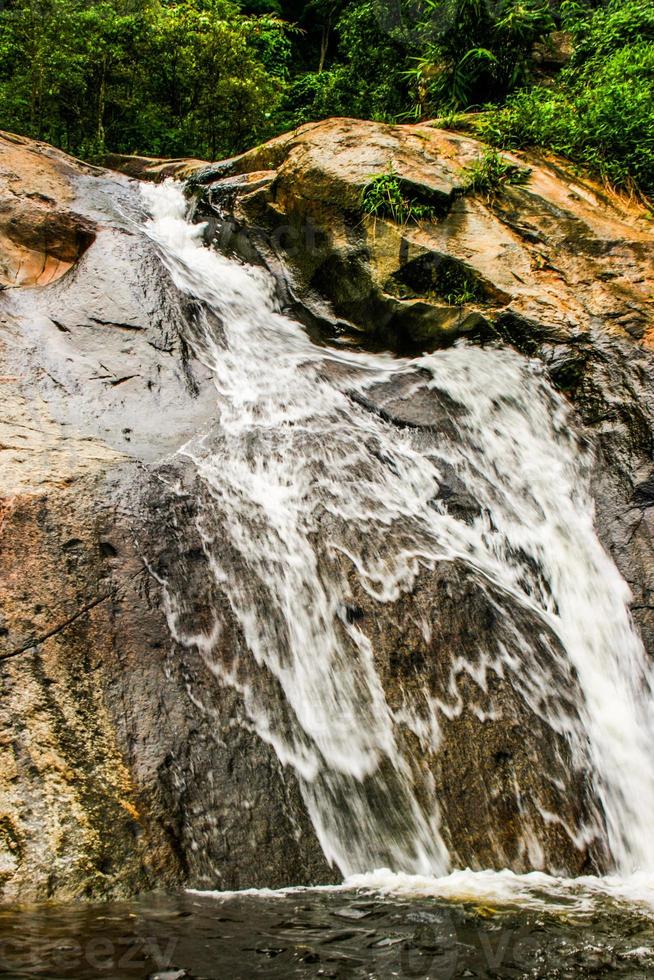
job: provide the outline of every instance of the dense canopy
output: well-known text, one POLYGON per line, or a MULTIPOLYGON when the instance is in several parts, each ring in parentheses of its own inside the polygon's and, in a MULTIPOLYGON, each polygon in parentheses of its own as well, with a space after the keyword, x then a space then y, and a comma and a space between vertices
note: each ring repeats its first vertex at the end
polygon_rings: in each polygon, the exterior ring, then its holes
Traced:
POLYGON ((616 184, 654 193, 654 9, 649 0, 445 0, 45 0, 8 0, 0 14, 0 127, 44 139, 85 158, 100 159, 106 150, 171 156, 186 155, 215 158, 239 152, 275 134, 305 122, 336 115, 394 121, 439 117, 450 127, 462 124, 459 113, 475 113, 472 121, 488 141, 509 146, 540 145, 564 154, 616 184))

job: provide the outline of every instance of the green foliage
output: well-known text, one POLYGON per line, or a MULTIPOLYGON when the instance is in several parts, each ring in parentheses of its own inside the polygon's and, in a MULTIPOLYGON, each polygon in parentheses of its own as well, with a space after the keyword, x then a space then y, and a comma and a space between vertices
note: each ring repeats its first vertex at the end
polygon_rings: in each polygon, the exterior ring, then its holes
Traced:
MULTIPOLYGON (((279 132, 335 114, 392 122, 438 117, 441 127, 461 128, 461 110, 477 110, 474 130, 497 147, 540 146, 563 154, 615 184, 654 196, 654 3, 650 0, 227 0, 7 0, 0 8, 0 127, 44 139, 80 156, 101 159, 105 150, 172 156, 185 155, 214 158, 237 153, 279 132), (556 26, 571 33, 574 49, 569 65, 545 85, 535 83, 533 49, 556 26)), ((501 172, 501 156, 482 160, 474 175, 478 193, 490 195, 517 176, 501 172)), ((419 220, 420 202, 408 200, 400 182, 396 189, 403 201, 386 201, 385 208, 399 208, 400 220, 419 220)), ((391 184, 376 191, 391 193, 391 184)))
POLYGON ((423 89, 422 107, 460 109, 504 98, 506 94, 528 81, 532 64, 531 54, 535 42, 544 38, 553 28, 554 24, 547 0, 458 0, 423 0, 423 5, 432 14, 420 23, 420 33, 424 54, 418 58, 414 72, 418 87, 423 89))
POLYGON ((383 10, 387 0, 363 0, 346 8, 337 24, 339 50, 343 55, 344 67, 340 79, 335 86, 335 93, 340 101, 338 108, 339 113, 380 120, 397 118, 405 109, 408 92, 402 76, 403 62, 407 55, 400 40, 393 31, 388 31, 383 16, 383 10))
POLYGON ((595 5, 588 5, 575 0, 564 0, 562 7, 564 26, 572 32, 575 42, 575 46, 570 66, 571 73, 588 77, 602 61, 618 52, 626 46, 654 41, 654 7, 649 0, 611 0, 595 9, 595 5))
POLYGON ((376 217, 388 218, 399 224, 416 223, 422 221, 434 220, 436 215, 434 208, 412 196, 403 188, 401 179, 391 164, 385 173, 379 174, 372 177, 363 189, 361 197, 361 206, 364 213, 376 217))
POLYGON ((646 195, 654 196, 654 5, 648 0, 611 0, 607 7, 595 11, 568 4, 564 6, 567 26, 574 32, 575 50, 571 63, 561 74, 554 88, 535 88, 512 96, 505 107, 491 112, 485 118, 481 132, 488 140, 505 147, 541 146, 563 154, 619 187, 636 188, 646 195))
POLYGON ((456 131, 468 128, 468 123, 466 115, 455 110, 451 110, 439 116, 434 121, 435 125, 442 129, 456 131))
POLYGON ((466 284, 453 292, 451 292, 445 295, 445 300, 448 305, 459 307, 475 302, 477 297, 472 289, 466 284))
POLYGON ((292 82, 281 105, 277 120, 279 129, 330 116, 348 116, 391 122, 405 114, 410 98, 405 69, 408 54, 397 32, 388 28, 383 14, 388 0, 355 0, 349 3, 336 3, 315 1, 310 9, 318 11, 323 23, 322 45, 316 56, 321 70, 304 72, 292 82), (330 60, 327 55, 332 50, 334 57, 330 60))
POLYGON ((444 261, 440 265, 438 269, 436 288, 438 293, 448 305, 459 307, 480 301, 481 297, 477 281, 457 263, 444 261))
POLYGON ((490 199, 500 193, 505 186, 515 185, 523 186, 529 182, 532 173, 531 169, 518 166, 501 155, 495 150, 489 149, 471 166, 466 171, 466 177, 464 187, 464 193, 481 194, 490 199))
POLYGON ((157 0, 12 0, 0 15, 0 126, 50 141, 82 156, 93 157, 106 149, 173 155, 184 153, 213 157, 238 151, 269 132, 271 114, 285 80, 290 50, 287 27, 273 16, 244 17, 233 4, 223 0, 185 0, 179 3, 157 0))

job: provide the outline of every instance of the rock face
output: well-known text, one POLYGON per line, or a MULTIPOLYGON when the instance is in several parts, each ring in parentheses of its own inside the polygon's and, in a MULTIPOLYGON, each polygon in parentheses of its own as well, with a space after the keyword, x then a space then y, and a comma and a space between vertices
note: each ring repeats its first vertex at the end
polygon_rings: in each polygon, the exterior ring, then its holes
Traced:
MULTIPOLYGON (((441 346, 465 334, 482 342, 499 339, 544 362, 554 385, 571 400, 597 451, 596 496, 599 532, 634 594, 634 613, 650 650, 654 652, 654 570, 651 541, 652 465, 654 394, 651 386, 654 321, 652 221, 641 208, 572 173, 562 161, 531 154, 505 154, 509 160, 532 171, 525 186, 505 186, 494 196, 464 193, 469 168, 485 150, 475 139, 422 124, 395 127, 338 118, 302 127, 234 159, 202 167, 192 160, 184 171, 197 195, 197 213, 219 245, 254 261, 263 261, 277 274, 285 307, 319 333, 405 351, 441 346), (435 207, 435 220, 401 224, 362 213, 361 195, 369 180, 391 166, 410 195, 435 207), (451 306, 444 298, 466 286, 475 296, 462 306, 451 306)), ((144 179, 160 179, 160 162, 143 163, 133 172, 144 179)))
POLYGON ((73 265, 95 239, 95 224, 67 208, 73 196, 68 176, 76 172, 92 172, 92 168, 77 164, 51 148, 35 153, 30 151, 34 144, 20 137, 3 134, 0 170, 0 239, 2 250, 0 261, 0 285, 43 285, 60 277, 73 265))
POLYGON ((465 193, 468 169, 484 151, 476 140, 425 125, 392 127, 338 119, 304 127, 230 161, 196 170, 190 182, 202 190, 200 210, 217 221, 221 244, 261 253, 269 262, 280 261, 288 271, 288 290, 328 319, 337 330, 362 331, 388 346, 426 346, 472 331, 517 342, 581 343, 593 328, 603 324, 613 336, 646 341, 651 326, 652 298, 646 282, 652 276, 651 223, 627 203, 612 202, 599 187, 570 176, 559 164, 515 155, 507 158, 533 170, 527 186, 506 186, 493 198, 465 193), (401 224, 362 213, 361 196, 367 182, 392 167, 405 193, 434 210, 434 220, 401 224), (468 304, 456 307, 446 300, 466 291, 473 294, 468 304))
MULTIPOLYGON (((81 165, 49 147, 5 135, 0 141, 3 261, 1 306, 0 674, 4 691, 0 716, 0 879, 5 900, 123 895, 146 888, 271 886, 334 880, 306 814, 295 776, 249 727, 240 695, 221 686, 199 654, 174 642, 167 619, 166 582, 186 596, 185 617, 200 630, 223 599, 213 588, 197 526, 197 475, 176 449, 215 417, 215 398, 208 370, 194 357, 191 339, 198 307, 176 289, 155 248, 135 227, 142 206, 133 180, 81 165)), ((506 188, 491 201, 463 193, 466 169, 482 152, 476 141, 423 126, 392 127, 336 119, 301 129, 222 165, 130 159, 124 169, 136 177, 191 176, 199 213, 221 245, 269 265, 278 278, 281 300, 323 338, 346 338, 402 350, 447 344, 460 335, 507 343, 543 360, 595 445, 598 529, 634 593, 634 613, 649 650, 654 651, 653 476, 652 465, 651 232, 637 210, 611 202, 600 189, 568 176, 558 163, 519 159, 534 169, 527 186, 506 188), (390 163, 412 193, 434 208, 434 221, 403 225, 361 214, 361 189, 390 163), (475 300, 459 308, 447 301, 464 284, 475 300)), ((590 809, 584 777, 568 773, 565 747, 507 685, 493 694, 505 706, 503 719, 486 722, 466 711, 451 721, 447 753, 431 758, 425 746, 415 746, 415 759, 432 773, 456 863, 527 868, 534 864, 575 872, 603 867, 606 858, 596 846, 576 847, 563 827, 582 823, 590 809), (562 822, 544 829, 536 812, 527 814, 543 843, 539 859, 526 840, 523 801, 536 794, 562 822)), ((494 609, 484 605, 468 569, 439 567, 380 615, 361 594, 353 611, 374 643, 390 700, 414 688, 442 689, 439 649, 455 647, 474 662, 480 638, 492 639, 494 609), (416 625, 418 614, 430 620, 429 641, 416 625)), ((437 430, 444 420, 399 390, 371 393, 370 409, 397 425, 437 430)), ((474 514, 476 503, 452 475, 448 506, 474 514)), ((226 614, 224 657, 245 645, 237 626, 226 614)), ((575 703, 574 678, 561 677, 575 703)))
POLYGON ((138 193, 125 179, 93 172, 47 147, 10 138, 0 141, 2 170, 12 169, 12 196, 4 202, 21 221, 30 213, 34 174, 58 196, 51 209, 64 214, 67 227, 94 227, 94 244, 50 284, 6 290, 0 298, 1 471, 0 516, 0 670, 3 697, 0 712, 0 879, 5 900, 109 896, 186 883, 207 887, 326 880, 331 875, 310 828, 291 776, 282 772, 272 750, 234 722, 240 708, 200 661, 192 663, 172 643, 161 593, 159 573, 184 576, 191 594, 206 573, 194 523, 193 497, 175 488, 187 478, 184 465, 169 456, 214 413, 215 398, 206 369, 190 356, 182 332, 194 313, 172 284, 153 247, 133 231, 125 215, 139 208, 138 193), (278 839, 297 840, 295 848, 279 848, 278 839))

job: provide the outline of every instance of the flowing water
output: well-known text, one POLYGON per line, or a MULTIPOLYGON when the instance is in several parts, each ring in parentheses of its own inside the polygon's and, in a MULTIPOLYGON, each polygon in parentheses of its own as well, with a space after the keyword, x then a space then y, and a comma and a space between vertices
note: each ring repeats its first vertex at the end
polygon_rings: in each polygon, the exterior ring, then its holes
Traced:
MULTIPOLYGON (((533 712, 567 738, 575 767, 592 772, 597 801, 596 826, 572 828, 581 840, 589 833, 604 835, 617 872, 654 871, 654 730, 652 673, 628 612, 629 590, 596 536, 589 485, 590 453, 571 427, 566 407, 537 366, 510 350, 463 346, 412 359, 319 346, 299 324, 279 313, 272 277, 204 246, 201 227, 188 222, 183 192, 171 183, 142 189, 151 217, 146 226, 176 282, 198 304, 191 344, 214 374, 219 424, 181 450, 195 465, 204 489, 199 528, 215 580, 239 625, 249 654, 265 671, 265 685, 254 682, 235 656, 227 662, 216 653, 223 627, 218 612, 213 629, 200 634, 184 627, 179 598, 168 589, 169 620, 177 640, 198 649, 222 682, 240 690, 253 727, 295 771, 325 855, 346 876, 384 866, 403 873, 441 875, 450 869, 437 806, 420 805, 412 766, 397 738, 398 715, 389 706, 369 639, 345 611, 351 587, 343 568, 354 569, 359 586, 381 604, 409 591, 423 569, 458 558, 541 622, 548 658, 532 655, 533 637, 517 636, 520 661, 503 644, 474 669, 482 687, 487 672, 507 673, 533 712), (392 425, 381 411, 370 411, 370 395, 400 383, 404 394, 446 408, 436 442, 425 442, 418 427, 392 425), (439 503, 438 492, 446 468, 454 471, 480 506, 475 519, 462 520, 439 503), (562 682, 577 683, 581 702, 572 711, 561 690, 562 682)), ((458 707, 434 697, 402 718, 431 749, 438 751, 441 718, 458 707)))
POLYGON ((189 223, 178 186, 143 187, 148 216, 144 228, 195 311, 188 341, 213 374, 217 421, 180 450, 198 474, 198 528, 219 602, 213 624, 198 628, 171 584, 161 578, 172 635, 200 654, 222 683, 239 691, 250 724, 294 772, 322 848, 345 879, 343 885, 311 889, 149 896, 131 902, 0 909, 0 975, 86 979, 94 977, 208 978, 286 977, 563 978, 622 977, 643 980, 654 975, 654 699, 651 670, 628 613, 629 591, 596 536, 589 484, 592 456, 539 367, 506 348, 463 346, 412 359, 318 344, 278 309, 272 277, 203 245, 202 227, 189 223), (590 825, 568 828, 573 839, 601 838, 614 866, 612 876, 571 879, 503 871, 452 870, 438 801, 421 787, 401 727, 410 728, 424 753, 438 754, 444 722, 463 710, 456 677, 466 671, 487 694, 489 674, 507 677, 533 714, 566 740, 574 768, 592 774, 596 804, 590 825), (444 562, 463 562, 489 597, 500 593, 538 625, 522 635, 519 615, 495 624, 498 634, 473 664, 454 651, 449 682, 440 695, 416 690, 400 709, 390 702, 375 650, 356 614, 356 589, 381 608, 411 591, 422 575, 444 562), (441 491, 453 472, 477 506, 463 516, 445 505, 441 491), (221 646, 226 607, 241 639, 228 657, 221 646), (393 422, 399 390, 404 417, 393 422))
POLYGON ((642 882, 556 881, 543 876, 460 872, 439 881, 382 874, 352 881, 339 888, 146 897, 131 902, 0 910, 0 975, 68 980, 147 978, 154 980, 243 980, 255 976, 284 980, 290 977, 333 978, 357 980, 476 978, 480 980, 589 980, 593 978, 650 979, 654 970, 653 889, 642 882))

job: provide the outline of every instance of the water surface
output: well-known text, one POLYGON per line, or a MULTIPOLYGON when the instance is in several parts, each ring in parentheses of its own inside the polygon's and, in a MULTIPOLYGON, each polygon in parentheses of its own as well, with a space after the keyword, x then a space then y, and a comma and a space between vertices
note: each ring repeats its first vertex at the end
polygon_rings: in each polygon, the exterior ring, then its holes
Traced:
POLYGON ((547 980, 620 977, 642 980, 654 976, 654 935, 652 907, 635 891, 628 900, 623 889, 589 881, 557 883, 545 876, 472 875, 468 872, 437 880, 401 878, 383 888, 384 876, 369 876, 369 883, 358 887, 205 894, 149 895, 133 901, 86 905, 54 905, 0 911, 0 975, 18 978, 34 976, 77 980, 132 977, 174 980, 184 977, 211 980, 252 977, 409 978, 541 978, 547 980), (460 895, 457 899, 441 897, 438 892, 460 895))

